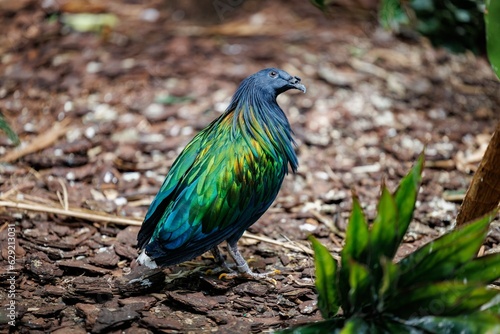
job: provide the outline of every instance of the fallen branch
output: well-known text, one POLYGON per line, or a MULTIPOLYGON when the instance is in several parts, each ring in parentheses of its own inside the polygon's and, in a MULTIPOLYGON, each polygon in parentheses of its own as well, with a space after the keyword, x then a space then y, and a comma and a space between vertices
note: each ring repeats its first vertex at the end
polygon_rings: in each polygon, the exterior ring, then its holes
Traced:
POLYGON ((302 252, 311 255, 315 254, 311 248, 302 247, 290 244, 290 242, 283 242, 266 237, 262 236, 258 236, 245 231, 243 235, 243 237, 260 241, 275 245, 292 250, 294 250, 298 252, 302 252))
POLYGON ((67 209, 62 209, 40 205, 9 201, 0 201, 0 207, 6 207, 32 211, 49 213, 61 215, 93 221, 113 223, 121 225, 126 225, 139 226, 142 224, 142 220, 139 220, 114 216, 102 214, 98 214, 75 209, 71 208, 67 209))

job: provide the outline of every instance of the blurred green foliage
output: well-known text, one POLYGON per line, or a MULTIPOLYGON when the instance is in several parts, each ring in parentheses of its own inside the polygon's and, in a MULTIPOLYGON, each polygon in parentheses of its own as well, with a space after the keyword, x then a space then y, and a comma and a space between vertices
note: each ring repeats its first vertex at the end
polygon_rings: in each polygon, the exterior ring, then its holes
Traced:
POLYGON ((1 113, 0 115, 0 130, 3 131, 14 144, 17 145, 21 142, 20 141, 17 135, 12 129, 8 123, 5 119, 1 113))
POLYGON ((379 17, 381 24, 385 27, 398 30, 397 29, 401 27, 409 27, 414 29, 428 38, 436 46, 442 46, 454 52, 462 52, 470 50, 477 54, 484 51, 485 44, 484 11, 485 5, 483 0, 411 0, 407 1, 395 0, 382 0, 380 6, 379 17))
MULTIPOLYGON (((425 36, 436 46, 442 46, 454 52, 463 52, 469 49, 475 53, 484 53, 486 44, 484 19, 485 7, 485 0, 380 0, 378 12, 379 22, 384 28, 399 32, 415 31, 425 36)), ((310 0, 312 4, 326 13, 336 3, 331 0, 310 0)), ((486 0, 492 4, 499 5, 497 0, 486 0)), ((492 16, 496 22, 500 22, 500 16, 492 16)), ((357 6, 355 1, 352 6, 357 6)), ((496 34, 498 36, 500 32, 498 30, 496 34)))
POLYGON ((486 5, 485 20, 486 30, 487 50, 489 59, 493 69, 495 72, 498 78, 500 78, 500 1, 496 0, 486 0, 486 5))

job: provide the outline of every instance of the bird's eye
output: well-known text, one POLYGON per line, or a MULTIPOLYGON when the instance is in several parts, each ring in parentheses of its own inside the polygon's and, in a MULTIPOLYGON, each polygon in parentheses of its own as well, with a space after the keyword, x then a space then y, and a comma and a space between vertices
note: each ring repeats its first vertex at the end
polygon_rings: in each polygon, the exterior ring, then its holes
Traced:
POLYGON ((276 71, 271 71, 269 74, 270 77, 275 78, 279 75, 278 74, 276 71))

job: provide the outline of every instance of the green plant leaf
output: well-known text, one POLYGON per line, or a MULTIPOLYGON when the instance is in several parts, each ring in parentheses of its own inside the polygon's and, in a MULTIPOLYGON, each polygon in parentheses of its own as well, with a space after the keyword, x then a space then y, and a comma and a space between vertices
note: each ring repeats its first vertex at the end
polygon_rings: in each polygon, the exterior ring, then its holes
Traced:
POLYGON ((307 325, 283 330, 276 333, 284 334, 322 334, 326 333, 333 334, 338 334, 344 326, 345 322, 344 318, 338 317, 340 318, 334 318, 324 321, 322 321, 307 325))
POLYGON ((12 129, 8 123, 3 116, 3 115, 0 114, 0 130, 2 130, 13 143, 15 146, 19 145, 20 141, 17 135, 12 129))
POLYGON ((456 317, 428 316, 417 318, 412 318, 406 321, 405 323, 426 333, 468 333, 472 334, 477 333, 500 333, 500 317, 486 313, 475 313, 470 315, 464 315, 456 317))
POLYGON ((399 267, 390 260, 392 259, 382 258, 381 263, 383 270, 383 277, 380 285, 379 292, 379 298, 378 302, 377 309, 380 313, 384 308, 385 300, 390 298, 395 292, 395 288, 399 279, 399 267))
MULTIPOLYGON (((399 185, 399 186, 394 195, 397 211, 399 213, 397 223, 395 227, 396 239, 393 244, 399 245, 402 241, 405 234, 412 219, 418 192, 421 180, 421 175, 424 165, 425 156, 423 151, 419 157, 416 163, 407 175, 402 180, 399 185)), ((387 257, 393 258, 397 250, 397 246, 395 247, 392 254, 387 257)))
MULTIPOLYGON (((390 319, 388 316, 382 318, 380 327, 384 327, 382 333, 386 333, 409 334, 425 334, 421 331, 419 331, 415 330, 415 327, 408 325, 405 324, 403 320, 391 317, 390 319)), ((427 334, 431 334, 429 333, 424 333, 427 334)))
POLYGON ((350 265, 353 260, 362 263, 366 263, 367 248, 369 241, 369 232, 367 222, 358 200, 356 196, 353 196, 353 205, 351 214, 347 228, 346 233, 345 245, 341 252, 341 266, 339 270, 339 295, 342 309, 346 312, 351 309, 349 293, 351 287, 349 283, 351 270, 350 265))
POLYGON ((400 261, 399 265, 401 274, 398 287, 403 288, 411 286, 417 283, 422 284, 440 281, 452 278, 453 274, 463 265, 475 257, 487 233, 488 225, 492 218, 491 214, 459 229, 453 231, 429 243, 400 261))
POLYGON ((434 283, 406 290, 399 291, 399 296, 396 296, 387 303, 384 311, 393 314, 398 317, 403 318, 432 315, 445 316, 453 316, 475 312, 479 310, 481 306, 493 299, 497 295, 497 291, 488 289, 483 286, 473 285, 455 281, 445 281, 447 282, 434 283))
POLYGON ((432 0, 412 0, 411 3, 412 3, 412 7, 416 10, 422 11, 426 11, 431 12, 435 10, 435 8, 432 0))
POLYGON ((337 264, 335 260, 331 255, 327 248, 320 243, 317 239, 310 235, 309 239, 313 245, 315 265, 316 282, 315 282, 318 293, 318 306, 324 319, 328 319, 337 314, 340 306, 339 298, 336 285, 337 273, 337 264))
POLYGON ((500 78, 500 11, 500 1, 496 0, 486 0, 486 9, 484 17, 485 19, 486 34, 487 48, 488 57, 492 67, 498 78, 500 78))
POLYGON ((332 3, 332 0, 310 0, 312 4, 321 10, 321 11, 326 12, 330 3, 332 3))
POLYGON ((369 242, 369 231, 367 222, 359 202, 356 196, 353 196, 353 205, 351 215, 347 226, 345 244, 341 254, 343 260, 342 265, 347 265, 351 258, 362 263, 366 263, 367 249, 369 242))
POLYGON ((396 229, 393 227, 397 225, 397 210, 395 201, 387 188, 383 185, 377 211, 377 215, 371 227, 369 241, 370 245, 369 252, 369 264, 374 276, 375 281, 378 282, 382 279, 382 271, 380 262, 382 257, 390 258, 391 260, 399 245, 395 243, 399 240, 396 237, 396 229))
POLYGON ((491 254, 477 258, 472 261, 465 263, 460 269, 459 268, 454 276, 456 280, 473 283, 481 283, 485 284, 490 283, 494 281, 500 277, 500 253, 494 253, 496 254, 491 254))
POLYGON ((353 317, 348 320, 340 332, 340 334, 356 334, 373 333, 373 330, 369 328, 371 327, 362 318, 358 317, 353 317))
POLYGON ((490 313, 495 315, 498 317, 500 317, 500 293, 487 303, 481 307, 481 311, 488 313, 490 313))
POLYGON ((349 301, 351 306, 351 310, 344 310, 346 314, 353 313, 357 310, 360 310, 368 304, 373 304, 373 299, 371 298, 374 294, 372 290, 373 285, 372 278, 368 269, 365 265, 359 263, 354 260, 351 260, 349 266, 349 284, 350 288, 349 293, 349 301))
POLYGON ((401 0, 382 0, 380 3, 380 8, 378 13, 379 21, 383 28, 387 29, 398 30, 401 24, 408 24, 409 20, 401 5, 401 0))

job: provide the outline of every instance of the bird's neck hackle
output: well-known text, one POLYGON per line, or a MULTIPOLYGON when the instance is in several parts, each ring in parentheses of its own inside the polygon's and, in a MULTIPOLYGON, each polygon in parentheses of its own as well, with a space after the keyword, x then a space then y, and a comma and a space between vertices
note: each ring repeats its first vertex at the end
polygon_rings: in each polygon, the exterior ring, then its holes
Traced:
POLYGON ((277 103, 275 94, 269 93, 257 88, 251 81, 242 83, 235 94, 226 112, 232 115, 232 124, 231 135, 235 136, 239 135, 246 136, 255 140, 260 144, 281 155, 288 161, 293 172, 296 172, 298 165, 297 157, 294 151, 294 146, 295 142, 292 136, 293 133, 286 115, 277 103))

